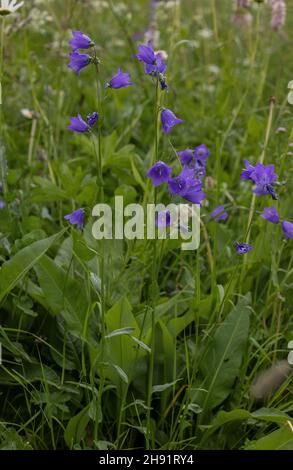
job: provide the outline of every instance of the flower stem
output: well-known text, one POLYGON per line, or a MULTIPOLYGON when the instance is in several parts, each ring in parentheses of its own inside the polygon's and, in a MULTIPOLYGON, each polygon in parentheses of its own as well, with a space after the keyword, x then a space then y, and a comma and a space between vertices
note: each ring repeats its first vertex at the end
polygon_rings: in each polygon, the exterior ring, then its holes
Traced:
MULTIPOLYGON (((270 100, 270 104, 269 113, 266 131, 265 139, 263 148, 262 152, 260 156, 259 163, 263 164, 268 144, 272 126, 273 114, 274 108, 276 101, 274 97, 273 96, 270 100)), ((256 202, 256 195, 257 194, 253 193, 249 214, 248 221, 246 236, 246 241, 244 242, 249 243, 251 231, 252 222, 254 214, 256 202)))
MULTIPOLYGON (((149 295, 151 298, 150 304, 152 321, 151 324, 151 349, 149 361, 148 379, 147 398, 147 407, 148 407, 146 419, 146 426, 147 430, 146 439, 146 448, 150 450, 151 424, 151 410, 152 396, 153 376, 154 364, 155 342, 155 304, 158 292, 157 285, 157 241, 155 237, 153 241, 153 257, 151 279, 151 283, 149 295)), ((154 142, 153 165, 158 159, 159 129, 160 92, 160 88, 159 78, 157 75, 156 84, 154 118, 154 142)), ((156 206, 156 190, 154 186, 153 191, 153 202, 156 206)))
MULTIPOLYGON (((102 162, 103 158, 102 153, 102 134, 103 114, 102 110, 101 87, 99 76, 99 67, 97 59, 96 49, 94 46, 94 51, 96 67, 97 88, 98 111, 100 114, 98 125, 98 150, 94 144, 94 146, 97 158, 98 178, 100 202, 104 203, 104 198, 103 171, 102 162)), ((101 282, 100 304, 101 326, 101 353, 100 357, 102 362, 104 361, 105 341, 105 312, 106 308, 105 301, 105 241, 102 237, 101 244, 101 255, 98 261, 98 266, 101 282)), ((100 384, 97 398, 96 407, 95 438, 96 442, 98 439, 98 434, 100 415, 99 417, 100 403, 102 398, 105 381, 104 367, 103 369, 103 365, 100 369, 100 384)))

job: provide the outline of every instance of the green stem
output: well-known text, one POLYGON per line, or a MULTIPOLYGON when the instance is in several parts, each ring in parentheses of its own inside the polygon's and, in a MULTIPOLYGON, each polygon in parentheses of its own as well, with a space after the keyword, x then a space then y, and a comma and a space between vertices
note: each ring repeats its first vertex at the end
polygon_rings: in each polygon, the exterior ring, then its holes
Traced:
MULTIPOLYGON (((94 144, 94 147, 97 159, 98 173, 98 183, 100 186, 100 202, 104 203, 104 194, 103 175, 102 162, 103 158, 102 153, 102 132, 103 114, 102 110, 101 87, 99 77, 99 68, 96 51, 94 47, 94 52, 96 63, 97 91, 98 109, 99 114, 98 129, 98 150, 94 144)), ((106 308, 105 301, 105 240, 101 239, 101 255, 98 261, 99 266, 98 267, 101 280, 100 306, 101 324, 101 363, 104 359, 105 343, 105 312, 106 308)), ((98 441, 99 417, 99 405, 102 397, 105 381, 105 376, 103 367, 102 365, 100 376, 101 376, 98 397, 97 395, 96 410, 95 435, 95 440, 98 441)))

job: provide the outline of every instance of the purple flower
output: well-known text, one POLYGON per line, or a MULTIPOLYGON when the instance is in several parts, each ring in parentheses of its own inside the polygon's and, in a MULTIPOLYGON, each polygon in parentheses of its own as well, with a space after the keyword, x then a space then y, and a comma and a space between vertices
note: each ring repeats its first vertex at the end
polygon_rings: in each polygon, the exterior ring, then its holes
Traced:
POLYGON ((149 75, 158 73, 162 75, 166 72, 167 68, 167 67, 160 53, 156 53, 158 54, 155 54, 155 61, 153 64, 145 63, 145 73, 149 75))
POLYGON ((262 195, 266 195, 270 194, 274 200, 278 199, 274 189, 274 184, 277 178, 277 176, 274 170, 274 165, 272 164, 266 166, 261 163, 257 163, 254 168, 247 160, 244 161, 246 169, 242 171, 241 175, 241 179, 246 180, 252 180, 256 185, 254 191, 258 196, 262 195))
POLYGON ((275 207, 273 206, 269 208, 265 208, 262 214, 261 215, 262 218, 272 223, 277 224, 279 223, 279 215, 275 207))
POLYGON ((194 159, 194 155, 193 150, 189 149, 188 149, 178 152, 178 155, 182 164, 185 165, 189 165, 192 161, 194 159))
POLYGON ((173 195, 178 195, 182 197, 192 203, 199 204, 205 198, 205 194, 201 191, 202 187, 202 183, 196 178, 194 170, 185 166, 180 174, 180 175, 170 180, 168 184, 170 193, 173 195))
POLYGON ((94 124, 98 121, 99 117, 99 114, 96 112, 92 112, 87 115, 87 122, 90 127, 94 126, 94 124))
POLYGON ((276 181, 277 177, 276 173, 274 171, 274 166, 273 164, 266 166, 260 163, 256 163, 255 170, 252 176, 253 181, 256 183, 256 187, 254 191, 257 195, 265 195, 270 194, 274 200, 277 200, 278 198, 274 190, 273 183, 276 181))
POLYGON ((78 114, 77 117, 71 117, 70 119, 71 125, 69 126, 67 126, 67 128, 73 131, 80 133, 84 133, 89 131, 90 130, 90 126, 83 120, 80 114, 78 114))
POLYGON ((240 243, 236 242, 236 250, 238 254, 244 254, 252 250, 254 248, 250 245, 245 243, 240 243))
POLYGON ((151 41, 149 41, 147 46, 141 43, 138 47, 138 53, 136 57, 139 61, 143 61, 145 64, 154 65, 156 61, 156 58, 151 41))
POLYGON ((115 89, 119 89, 125 87, 131 86, 132 84, 130 75, 127 73, 123 73, 121 68, 119 68, 117 74, 114 75, 110 81, 108 85, 110 88, 115 89))
POLYGON ((186 193, 187 189, 187 184, 186 179, 179 175, 180 176, 175 177, 168 182, 168 184, 169 190, 172 195, 177 195, 182 196, 186 193))
POLYGON ((0 200, 0 210, 5 208, 6 206, 5 202, 2 200, 0 200))
POLYGON ((285 237, 286 239, 293 238, 293 223, 292 223, 288 221, 283 221, 282 225, 282 229, 285 237))
POLYGON ((209 156, 210 155, 210 151, 208 149, 205 144, 201 144, 195 148, 194 155, 195 159, 198 161, 205 162, 209 156))
POLYGON ((252 175, 255 169, 250 163, 248 160, 244 160, 245 168, 246 169, 242 170, 241 177, 239 177, 243 180, 250 180, 252 179, 252 175))
POLYGON ((168 134, 175 125, 183 122, 184 121, 176 117, 174 113, 170 110, 166 108, 164 108, 161 113, 161 120, 163 128, 163 132, 168 134))
POLYGON ((156 226, 160 228, 162 228, 169 227, 171 224, 171 215, 170 211, 166 210, 164 211, 162 211, 157 214, 156 222, 156 226))
POLYGON ((223 205, 219 205, 212 211, 210 215, 210 219, 214 219, 214 221, 223 221, 227 220, 228 216, 228 214, 229 213, 225 212, 225 209, 223 205))
POLYGON ((69 54, 70 60, 69 65, 68 63, 68 68, 75 70, 76 74, 79 75, 80 71, 90 63, 91 59, 91 57, 87 54, 80 54, 79 52, 75 51, 69 54))
POLYGON ((73 51, 76 51, 78 49, 87 49, 93 46, 94 44, 92 40, 86 35, 80 31, 72 31, 72 38, 69 42, 69 44, 72 48, 73 51))
POLYGON ((81 231, 83 229, 84 221, 84 209, 78 209, 73 212, 65 216, 64 218, 69 221, 72 225, 76 225, 81 231))
POLYGON ((154 186, 158 186, 163 183, 169 181, 172 172, 172 168, 163 162, 162 161, 158 161, 150 168, 147 174, 147 176, 151 178, 154 186))

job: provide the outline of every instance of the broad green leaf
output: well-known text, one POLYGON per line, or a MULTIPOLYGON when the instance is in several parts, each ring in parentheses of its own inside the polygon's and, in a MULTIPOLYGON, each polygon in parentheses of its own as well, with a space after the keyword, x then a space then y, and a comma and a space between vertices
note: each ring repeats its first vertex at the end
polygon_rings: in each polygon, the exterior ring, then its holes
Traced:
POLYGON ((72 329, 81 334, 83 330, 83 325, 88 306, 88 301, 86 292, 83 286, 77 279, 73 279, 69 274, 54 262, 55 261, 45 255, 38 263, 35 268, 41 288, 46 298, 52 313, 56 315, 63 312, 66 319, 70 321, 72 329), (65 314, 69 311, 69 315, 65 314))
POLYGON ((248 450, 293 450, 293 432, 291 428, 287 425, 253 442, 248 445, 245 449, 248 450))
POLYGON ((67 425, 64 436, 65 441, 67 445, 71 450, 74 444, 79 444, 82 438, 84 438, 86 433, 86 428, 89 422, 90 418, 89 414, 90 404, 84 408, 76 415, 72 418, 70 420, 67 425))
POLYGON ((200 365, 200 369, 204 378, 201 387, 208 392, 204 394, 197 392, 194 396, 192 401, 198 403, 207 412, 220 404, 228 397, 232 390, 236 378, 240 372, 241 365, 247 342, 249 330, 249 316, 250 312, 247 303, 247 297, 237 305, 233 309, 217 330, 208 347, 207 352, 203 358, 200 365))
POLYGON ((0 303, 6 295, 14 288, 22 277, 38 262, 58 238, 60 238, 64 231, 62 231, 57 234, 43 240, 37 241, 22 249, 11 259, 3 264, 0 271, 0 303))
POLYGON ((126 382, 125 377, 119 372, 122 370, 130 383, 133 373, 133 369, 136 358, 139 357, 140 352, 134 346, 132 338, 127 334, 118 335, 111 336, 113 332, 127 328, 127 329, 131 328, 133 336, 138 336, 139 334, 138 326, 132 313, 132 309, 126 297, 122 297, 111 309, 107 311, 105 318, 108 338, 105 344, 105 360, 110 363, 113 367, 108 367, 106 372, 109 379, 119 387, 121 384, 121 379, 126 382))

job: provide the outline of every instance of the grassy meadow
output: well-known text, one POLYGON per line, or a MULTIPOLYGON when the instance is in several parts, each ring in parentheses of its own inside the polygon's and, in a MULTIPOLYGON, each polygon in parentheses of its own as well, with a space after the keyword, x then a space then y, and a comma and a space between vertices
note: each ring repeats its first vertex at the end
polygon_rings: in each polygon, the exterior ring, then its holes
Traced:
POLYGON ((1 80, 0 137, 0 340, 2 352, 0 371, 0 449, 26 450, 97 449, 293 450, 293 390, 289 351, 293 335, 293 256, 292 227, 285 231, 283 221, 293 222, 292 192, 293 150, 293 108, 288 101, 288 84, 293 78, 293 2, 288 0, 285 24, 276 30, 271 25, 271 5, 267 2, 250 1, 235 14, 236 3, 231 0, 132 1, 128 0, 26 0, 16 12, 0 17, 0 76, 1 80), (114 239, 96 241, 91 230, 96 219, 91 210, 99 201, 114 206, 114 196, 124 196, 124 204, 156 202, 185 202, 180 196, 169 195, 167 183, 154 188, 147 172, 158 159, 173 168, 173 177, 182 170, 177 152, 203 144, 210 150, 202 189, 206 197, 201 201, 200 244, 197 250, 181 251, 181 240, 114 239), (79 30, 93 39, 96 62, 88 64, 78 75, 68 67, 72 31, 79 30), (273 165, 278 178, 260 197, 253 192, 254 182, 240 178, 245 162, 273 165), (169 88, 161 89, 158 75, 145 74, 144 63, 136 58, 139 45, 144 43, 152 38, 154 50, 161 52, 168 69, 163 73, 169 88), (93 132, 73 132, 67 128, 71 117, 81 114, 83 118, 94 111, 100 113, 93 132), (164 134, 159 116, 164 108, 170 109, 183 121, 164 134), (131 76, 132 85, 117 89, 105 86, 120 67, 131 76), (82 231, 64 217, 79 209, 84 217, 82 231), (273 205, 279 214, 278 224, 262 218, 263 210, 273 205), (221 204, 229 217, 220 221, 209 214, 221 204), (245 254, 237 252, 236 242, 249 244, 253 248, 245 254))

